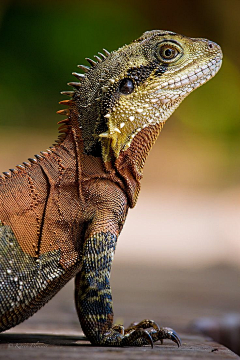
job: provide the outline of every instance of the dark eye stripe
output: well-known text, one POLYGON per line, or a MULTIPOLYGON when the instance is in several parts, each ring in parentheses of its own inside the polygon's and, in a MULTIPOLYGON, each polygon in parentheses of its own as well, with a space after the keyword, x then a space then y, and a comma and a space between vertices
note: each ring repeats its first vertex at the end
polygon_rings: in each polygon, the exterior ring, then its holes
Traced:
POLYGON ((158 62, 157 61, 155 62, 156 61, 152 62, 148 65, 144 66, 142 65, 139 67, 135 67, 128 70, 127 75, 126 77, 133 80, 134 84, 139 85, 148 79, 151 74, 158 66, 158 62))
POLYGON ((167 71, 168 65, 169 64, 166 64, 162 65, 158 66, 158 67, 155 72, 154 75, 159 76, 160 76, 167 71))

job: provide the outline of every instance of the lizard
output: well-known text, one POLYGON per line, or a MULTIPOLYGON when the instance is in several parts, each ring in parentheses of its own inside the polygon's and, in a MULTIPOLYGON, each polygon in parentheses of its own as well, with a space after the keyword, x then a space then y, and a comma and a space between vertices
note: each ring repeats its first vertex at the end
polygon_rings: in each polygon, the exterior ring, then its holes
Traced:
POLYGON ((98 53, 94 60, 86 58, 91 66, 78 65, 82 72, 73 72, 78 81, 69 83, 73 90, 61 92, 70 99, 61 101, 67 108, 57 112, 67 117, 60 122, 58 139, 49 149, 0 175, 0 332, 4 331, 20 323, 35 313, 57 293, 71 278, 75 277, 75 302, 78 316, 83 332, 93 345, 112 346, 139 346, 151 344, 159 340, 170 339, 180 346, 181 342, 179 335, 172 329, 159 326, 154 320, 144 320, 125 329, 122 325, 113 325, 113 309, 110 282, 111 267, 118 238, 124 224, 128 210, 134 207, 138 198, 144 163, 165 122, 187 95, 213 77, 221 67, 222 53, 220 46, 210 40, 199 38, 191 38, 169 31, 153 30, 146 32, 136 40, 110 53, 106 49, 98 53))

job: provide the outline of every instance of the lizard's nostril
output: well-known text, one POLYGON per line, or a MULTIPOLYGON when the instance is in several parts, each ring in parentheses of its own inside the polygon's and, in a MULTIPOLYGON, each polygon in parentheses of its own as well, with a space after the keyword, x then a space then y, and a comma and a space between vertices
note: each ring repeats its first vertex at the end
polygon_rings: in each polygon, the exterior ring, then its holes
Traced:
POLYGON ((209 49, 213 49, 214 47, 214 43, 210 41, 208 43, 209 49))

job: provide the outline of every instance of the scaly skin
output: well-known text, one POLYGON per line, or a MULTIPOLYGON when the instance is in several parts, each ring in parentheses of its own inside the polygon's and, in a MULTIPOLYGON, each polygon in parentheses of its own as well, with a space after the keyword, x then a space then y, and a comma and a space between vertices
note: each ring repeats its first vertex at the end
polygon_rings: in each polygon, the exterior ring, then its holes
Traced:
POLYGON ((168 338, 180 345, 180 339, 174 331, 168 328, 161 328, 152 320, 145 320, 124 330, 123 326, 113 326, 113 315, 110 282, 111 266, 118 238, 124 223, 128 209, 135 206, 138 196, 144 163, 166 120, 188 94, 214 76, 221 66, 222 54, 219 45, 204 39, 193 39, 165 31, 151 31, 143 34, 139 39, 111 53, 99 54, 95 62, 89 59, 92 68, 80 66, 87 74, 72 73, 82 81, 70 84, 76 90, 63 93, 72 99, 60 102, 70 107, 58 112, 68 117, 61 122, 59 139, 51 149, 20 165, 0 177, 0 332, 8 329, 25 320, 40 308, 71 278, 76 275, 75 303, 82 329, 92 344, 109 346, 144 345, 168 338))

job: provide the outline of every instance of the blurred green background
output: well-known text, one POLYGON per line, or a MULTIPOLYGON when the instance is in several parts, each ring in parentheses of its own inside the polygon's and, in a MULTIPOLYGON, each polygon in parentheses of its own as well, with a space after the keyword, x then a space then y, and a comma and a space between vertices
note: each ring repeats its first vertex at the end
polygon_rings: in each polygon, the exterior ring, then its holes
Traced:
MULTIPOLYGON (((234 254, 240 254, 239 244, 233 246, 234 240, 228 239, 230 233, 237 242, 240 235, 240 230, 232 220, 232 214, 239 214, 240 174, 240 34, 240 0, 234 0, 161 0, 83 1, 26 1, 0 0, 0 130, 1 134, 0 147, 0 170, 5 171, 51 145, 57 136, 56 122, 62 119, 55 113, 60 107, 57 102, 65 98, 59 92, 68 89, 67 82, 75 80, 70 72, 77 71, 77 63, 86 64, 85 57, 91 57, 103 48, 112 51, 138 37, 146 30, 157 29, 171 30, 192 37, 204 37, 217 42, 223 48, 224 60, 222 68, 215 78, 188 97, 167 123, 146 165, 143 187, 145 191, 141 201, 155 198, 159 195, 159 201, 168 204, 181 194, 178 210, 174 202, 169 215, 172 219, 174 211, 179 214, 189 208, 192 215, 191 206, 201 207, 197 199, 206 199, 208 205, 193 219, 199 219, 198 224, 200 229, 207 227, 212 230, 212 224, 201 220, 209 210, 208 222, 212 215, 217 224, 214 234, 209 230, 205 235, 206 241, 219 238, 226 242, 232 241, 231 247, 234 254), (211 207, 213 202, 218 209, 228 209, 226 214, 215 213, 211 207), (229 227, 221 229, 222 223, 229 216, 229 227), (163 200, 162 193, 170 195, 163 200)), ((140 201, 138 217, 143 213, 144 205, 140 201)), ((168 238, 180 242, 173 232, 168 238)), ((223 246, 219 259, 224 258, 225 251, 223 246)), ((151 211, 151 200, 150 203, 149 218, 153 218, 151 211)), ((183 221, 176 216, 176 223, 183 221)), ((191 242, 185 244, 185 250, 191 242)), ((189 216, 184 213, 184 219, 189 216)))

